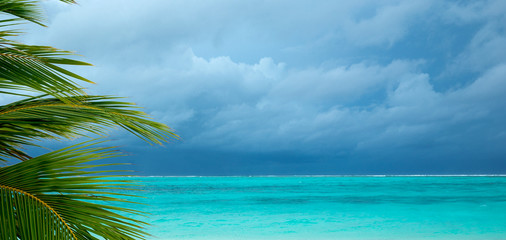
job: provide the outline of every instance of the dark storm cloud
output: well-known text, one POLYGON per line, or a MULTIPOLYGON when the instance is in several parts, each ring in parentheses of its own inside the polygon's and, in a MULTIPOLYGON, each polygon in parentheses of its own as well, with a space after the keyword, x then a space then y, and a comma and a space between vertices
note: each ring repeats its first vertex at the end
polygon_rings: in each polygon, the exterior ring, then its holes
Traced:
POLYGON ((97 67, 76 70, 100 84, 89 88, 94 92, 127 96, 147 109, 155 118, 172 126, 184 140, 165 149, 148 150, 144 147, 134 147, 132 138, 115 133, 123 145, 146 163, 146 174, 164 174, 163 170, 152 168, 156 160, 170 158, 170 165, 176 169, 166 170, 167 174, 189 174, 192 165, 197 174, 219 174, 305 173, 341 173, 345 170, 358 173, 387 172, 467 172, 506 171, 503 146, 506 139, 506 130, 504 109, 506 100, 506 34, 504 30, 506 9, 503 1, 480 1, 466 4, 440 1, 404 1, 296 2, 219 1, 206 3, 185 1, 81 1, 81 6, 69 6, 50 1, 45 3, 50 24, 48 29, 39 29, 24 38, 30 42, 45 43, 80 52, 97 67), (201 168, 204 160, 209 167, 201 168))

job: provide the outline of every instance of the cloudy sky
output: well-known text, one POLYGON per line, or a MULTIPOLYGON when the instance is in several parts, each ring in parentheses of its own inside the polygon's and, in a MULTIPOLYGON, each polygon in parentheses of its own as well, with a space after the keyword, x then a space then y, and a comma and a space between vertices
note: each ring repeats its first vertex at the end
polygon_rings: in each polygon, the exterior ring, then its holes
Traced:
POLYGON ((93 93, 126 96, 160 121, 174 128, 183 139, 163 147, 152 147, 121 131, 110 132, 114 144, 119 145, 131 155, 120 160, 134 163, 134 167, 141 175, 336 174, 427 174, 506 173, 506 1, 445 1, 437 0, 377 1, 373 0, 335 1, 248 1, 98 0, 80 0, 78 5, 68 5, 55 1, 43 1, 49 28, 29 26, 23 41, 34 44, 44 44, 75 51, 96 66, 72 69, 99 84, 87 87, 93 93))

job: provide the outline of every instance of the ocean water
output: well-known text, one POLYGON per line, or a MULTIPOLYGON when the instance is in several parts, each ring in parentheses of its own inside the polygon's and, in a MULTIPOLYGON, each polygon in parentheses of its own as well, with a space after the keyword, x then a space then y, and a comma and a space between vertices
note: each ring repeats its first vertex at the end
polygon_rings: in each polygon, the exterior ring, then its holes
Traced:
POLYGON ((388 240, 405 239, 436 239, 483 240, 506 239, 506 177, 467 177, 463 176, 455 177, 331 177, 294 177, 139 177, 133 178, 144 183, 142 195, 146 197, 140 201, 150 205, 135 208, 152 213, 147 218, 135 217, 151 224, 146 230, 153 235, 152 239, 211 239, 284 239, 288 240, 311 239, 319 240, 334 239, 388 240))

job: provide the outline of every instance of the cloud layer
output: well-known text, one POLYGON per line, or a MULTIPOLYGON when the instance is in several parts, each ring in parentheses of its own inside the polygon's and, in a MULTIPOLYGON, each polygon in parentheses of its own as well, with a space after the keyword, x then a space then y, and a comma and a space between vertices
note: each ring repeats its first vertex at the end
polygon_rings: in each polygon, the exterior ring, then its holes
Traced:
POLYGON ((437 173, 506 172, 504 143, 506 139, 505 110, 506 95, 506 7, 503 1, 481 1, 469 3, 438 1, 366 1, 340 2, 278 1, 274 2, 236 1, 215 1, 208 3, 185 1, 105 1, 81 1, 80 6, 69 6, 53 1, 45 2, 49 23, 49 29, 33 29, 34 33, 24 37, 26 41, 53 45, 66 49, 76 50, 97 67, 77 70, 100 84, 89 88, 94 92, 127 96, 147 109, 157 119, 174 127, 185 140, 166 149, 151 150, 133 146, 129 136, 124 141, 128 148, 149 163, 159 159, 170 159, 171 170, 155 170, 145 167, 146 174, 281 173, 340 173, 339 168, 352 172, 437 173), (215 166, 205 170, 191 171, 201 168, 202 164, 215 166))

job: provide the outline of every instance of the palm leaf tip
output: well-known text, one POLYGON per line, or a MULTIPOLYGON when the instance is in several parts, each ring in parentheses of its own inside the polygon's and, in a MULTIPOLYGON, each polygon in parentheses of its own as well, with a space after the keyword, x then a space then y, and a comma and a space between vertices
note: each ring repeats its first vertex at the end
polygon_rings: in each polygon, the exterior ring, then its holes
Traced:
MULTIPOLYGON (((34 0, 2 0, 0 3, 0 12, 6 13, 16 17, 16 18, 26 20, 37 24, 42 26, 46 26, 42 23, 44 20, 42 13, 43 12, 39 4, 39 2, 34 0)), ((59 0, 62 2, 72 4, 76 4, 76 0, 59 0)))
POLYGON ((0 132, 0 156, 16 158, 20 160, 26 160, 30 157, 18 148, 23 145, 34 145, 28 140, 33 139, 57 139, 78 137, 90 133, 104 135, 109 127, 119 126, 150 143, 161 144, 172 139, 179 139, 178 135, 167 125, 153 121, 143 112, 132 109, 132 103, 118 101, 116 97, 104 96, 93 96, 89 95, 70 99, 51 98, 46 95, 42 95, 14 102, 0 107, 0 127, 7 127, 11 130, 0 132), (66 102, 77 102, 70 105, 66 102))
POLYGON ((86 95, 79 85, 73 81, 76 80, 92 83, 91 81, 83 77, 58 66, 59 64, 76 65, 89 65, 87 63, 63 57, 65 55, 71 55, 71 52, 64 51, 45 46, 33 46, 7 42, 7 47, 0 48, 0 84, 11 89, 20 88, 35 92, 50 94, 61 99, 66 97, 86 95))
POLYGON ((37 1, 29 0, 2 0, 0 3, 0 12, 6 13, 14 16, 18 18, 33 22, 43 26, 42 21, 44 20, 42 16, 40 7, 37 1))

